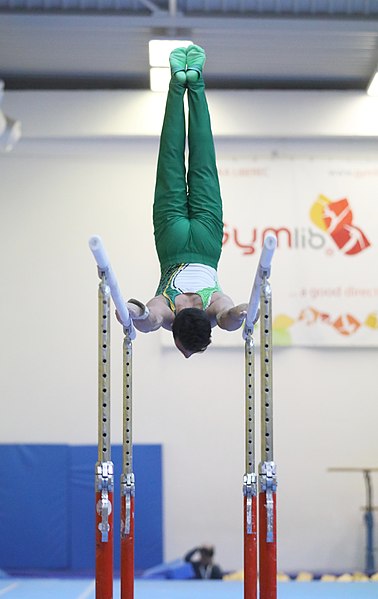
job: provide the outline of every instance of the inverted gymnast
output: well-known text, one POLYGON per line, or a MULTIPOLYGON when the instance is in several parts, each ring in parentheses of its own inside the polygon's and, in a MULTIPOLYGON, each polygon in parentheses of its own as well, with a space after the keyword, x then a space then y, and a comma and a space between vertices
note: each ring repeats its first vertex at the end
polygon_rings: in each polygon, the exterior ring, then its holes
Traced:
POLYGON ((160 142, 153 211, 155 243, 161 269, 161 279, 155 295, 146 305, 132 298, 127 304, 131 316, 137 329, 142 332, 154 331, 162 327, 173 332, 174 342, 179 351, 187 358, 196 353, 205 351, 211 341, 211 328, 217 325, 221 328, 230 331, 238 329, 246 317, 247 304, 234 305, 230 297, 223 293, 218 283, 217 268, 222 248, 223 229, 222 206, 216 163, 214 145, 202 71, 206 59, 204 50, 200 46, 192 45, 187 48, 177 48, 170 55, 171 78, 160 142), (189 107, 188 140, 189 151, 187 176, 185 166, 185 121, 183 99, 187 90, 189 107))

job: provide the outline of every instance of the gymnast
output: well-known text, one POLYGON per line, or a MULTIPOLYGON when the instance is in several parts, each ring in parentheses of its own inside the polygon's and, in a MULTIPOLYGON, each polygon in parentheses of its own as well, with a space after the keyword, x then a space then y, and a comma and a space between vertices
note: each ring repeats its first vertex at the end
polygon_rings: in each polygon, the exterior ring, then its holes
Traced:
POLYGON ((179 351, 187 358, 196 353, 205 351, 211 341, 211 328, 217 325, 221 328, 230 331, 238 329, 245 320, 248 304, 234 305, 233 300, 222 292, 217 275, 217 267, 222 248, 223 228, 222 206, 211 126, 202 72, 206 57, 203 49, 195 44, 185 48, 177 48, 170 54, 171 79, 168 92, 159 150, 153 211, 153 218, 155 242, 161 270, 161 278, 155 296, 145 305, 134 298, 128 301, 127 306, 136 328, 142 332, 154 331, 162 327, 173 332, 174 342, 179 351), (185 168, 185 121, 183 99, 187 91, 189 108, 188 137, 189 156, 187 176, 185 168))

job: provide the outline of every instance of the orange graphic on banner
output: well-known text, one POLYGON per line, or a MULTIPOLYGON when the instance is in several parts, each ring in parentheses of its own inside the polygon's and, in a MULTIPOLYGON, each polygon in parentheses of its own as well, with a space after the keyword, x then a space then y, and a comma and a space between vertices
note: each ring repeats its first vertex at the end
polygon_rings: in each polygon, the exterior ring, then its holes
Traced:
POLYGON ((370 243, 361 229, 353 224, 353 213, 346 198, 341 199, 336 201, 332 201, 324 195, 320 194, 310 210, 310 218, 315 225, 322 230, 328 233, 338 247, 344 254, 349 255, 357 254, 370 246, 370 243))
POLYGON ((360 322, 356 317, 348 313, 340 315, 335 319, 329 314, 320 311, 313 307, 309 306, 301 311, 297 318, 293 318, 285 314, 280 314, 275 317, 273 323, 273 331, 276 337, 276 341, 284 345, 291 345, 291 337, 289 329, 296 323, 300 323, 306 326, 312 326, 320 324, 324 324, 332 327, 339 334, 345 336, 351 336, 357 332, 360 328, 364 326, 374 330, 378 330, 378 312, 369 313, 364 322, 360 322))
POLYGON ((346 314, 339 317, 333 324, 334 328, 341 334, 347 336, 351 335, 357 331, 360 328, 361 324, 356 318, 349 314, 346 314))

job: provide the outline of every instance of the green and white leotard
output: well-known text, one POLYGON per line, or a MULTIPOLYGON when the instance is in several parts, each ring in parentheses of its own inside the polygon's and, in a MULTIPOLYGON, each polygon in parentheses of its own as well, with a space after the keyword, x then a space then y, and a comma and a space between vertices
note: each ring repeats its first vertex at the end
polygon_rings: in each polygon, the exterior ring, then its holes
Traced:
POLYGON ((185 293, 194 293, 199 295, 202 301, 204 311, 210 304, 211 298, 214 292, 222 291, 218 282, 217 271, 213 268, 204 264, 190 263, 181 263, 169 267, 163 271, 157 291, 155 295, 163 295, 166 299, 171 310, 175 313, 175 300, 178 295, 185 293))

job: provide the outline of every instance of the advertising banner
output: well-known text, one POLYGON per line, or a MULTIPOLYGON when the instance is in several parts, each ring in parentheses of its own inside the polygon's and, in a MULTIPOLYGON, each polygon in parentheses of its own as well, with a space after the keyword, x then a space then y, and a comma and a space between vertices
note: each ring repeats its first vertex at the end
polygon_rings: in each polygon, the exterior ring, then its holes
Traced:
MULTIPOLYGON (((218 158, 218 166, 224 206, 224 230, 223 251, 219 267, 219 276, 222 289, 238 303, 248 300, 262 244, 266 233, 273 232, 277 235, 278 243, 272 269, 274 341, 276 345, 317 346, 378 346, 378 161, 364 160, 309 158, 291 158, 263 159, 235 156, 218 158)), ((222 344, 229 345, 234 343, 222 334, 222 344)))

